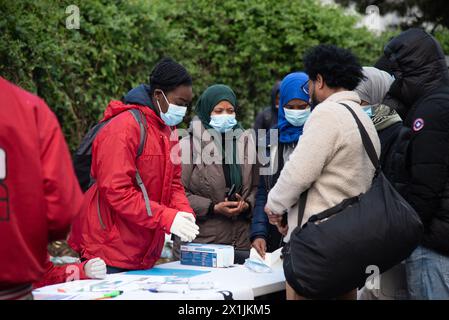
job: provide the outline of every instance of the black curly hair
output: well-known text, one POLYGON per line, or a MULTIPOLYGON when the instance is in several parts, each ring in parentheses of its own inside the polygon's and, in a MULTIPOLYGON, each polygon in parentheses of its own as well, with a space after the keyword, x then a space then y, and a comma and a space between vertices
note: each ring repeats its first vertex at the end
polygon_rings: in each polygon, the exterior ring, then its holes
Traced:
POLYGON ((358 61, 357 57, 348 50, 332 45, 326 45, 322 44, 314 47, 305 54, 303 59, 305 71, 311 80, 316 80, 319 73, 322 76, 324 81, 329 88, 342 88, 353 91, 364 77, 362 67, 358 61))
POLYGON ((186 69, 180 64, 175 61, 169 57, 165 57, 159 61, 152 71, 149 77, 150 91, 150 95, 152 95, 155 89, 160 89, 167 93, 182 85, 186 85, 188 86, 192 85, 192 80, 190 75, 186 69))

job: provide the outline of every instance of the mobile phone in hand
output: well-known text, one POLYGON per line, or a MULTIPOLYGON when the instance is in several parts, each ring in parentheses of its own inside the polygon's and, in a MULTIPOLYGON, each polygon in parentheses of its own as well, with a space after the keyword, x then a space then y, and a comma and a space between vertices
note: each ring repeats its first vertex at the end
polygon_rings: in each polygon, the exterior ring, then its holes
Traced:
POLYGON ((238 201, 235 195, 236 193, 236 189, 235 184, 233 184, 228 192, 226 196, 229 202, 230 201, 238 201))

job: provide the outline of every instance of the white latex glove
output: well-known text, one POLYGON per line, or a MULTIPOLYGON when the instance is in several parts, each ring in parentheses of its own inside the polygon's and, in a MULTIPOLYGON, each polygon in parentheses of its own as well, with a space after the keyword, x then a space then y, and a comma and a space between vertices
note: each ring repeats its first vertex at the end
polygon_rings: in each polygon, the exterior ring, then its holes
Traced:
POLYGON ((171 227, 170 232, 180 237, 182 241, 186 242, 190 242, 194 240, 199 233, 199 227, 196 225, 194 216, 190 213, 181 211, 176 214, 171 227))
POLYGON ((178 214, 180 214, 188 219, 194 223, 196 222, 196 220, 193 214, 192 214, 188 212, 179 211, 178 214))
POLYGON ((92 279, 103 279, 105 278, 107 273, 106 266, 105 262, 100 258, 95 258, 90 260, 84 265, 84 269, 86 276, 92 279))

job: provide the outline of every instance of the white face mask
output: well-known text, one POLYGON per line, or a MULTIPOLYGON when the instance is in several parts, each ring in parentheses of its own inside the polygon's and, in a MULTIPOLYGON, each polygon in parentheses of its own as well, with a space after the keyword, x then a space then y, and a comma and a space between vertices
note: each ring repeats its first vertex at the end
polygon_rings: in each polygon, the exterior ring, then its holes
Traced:
POLYGON ((310 108, 308 108, 304 110, 296 110, 284 108, 285 117, 288 122, 292 125, 298 127, 299 127, 303 126, 310 114, 310 108))
POLYGON ((371 105, 366 105, 361 107, 363 108, 363 109, 366 114, 371 118, 373 117, 373 106, 371 105))
POLYGON ((209 125, 219 132, 224 133, 230 130, 237 124, 236 116, 237 115, 234 114, 230 115, 211 115, 211 119, 209 123, 209 125))
POLYGON ((161 118, 167 126, 175 126, 180 123, 181 123, 187 111, 187 107, 175 105, 175 104, 170 103, 166 97, 164 92, 162 90, 162 93, 166 101, 169 106, 167 112, 163 113, 160 106, 159 101, 156 100, 160 113, 161 118))

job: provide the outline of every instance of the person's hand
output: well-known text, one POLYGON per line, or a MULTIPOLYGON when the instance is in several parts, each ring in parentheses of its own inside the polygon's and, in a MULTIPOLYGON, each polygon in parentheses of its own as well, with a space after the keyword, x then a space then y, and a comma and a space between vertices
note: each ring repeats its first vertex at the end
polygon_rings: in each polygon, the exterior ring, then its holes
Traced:
POLYGON ((278 231, 285 237, 287 235, 288 231, 288 224, 287 224, 283 226, 282 223, 279 223, 277 226, 278 231))
POLYGON ((244 200, 242 196, 240 196, 237 192, 236 197, 239 203, 238 207, 240 211, 239 213, 241 213, 246 212, 249 208, 249 204, 244 200))
POLYGON ((225 197, 225 201, 219 203, 214 206, 214 213, 219 214, 221 214, 230 218, 238 215, 248 210, 249 209, 249 205, 239 194, 235 194, 238 201, 230 201, 226 198, 225 197))
POLYGON ((267 215, 270 224, 275 225, 277 226, 281 224, 282 220, 282 215, 276 214, 273 212, 266 206, 265 206, 264 210, 267 215))
POLYGON ((277 214, 272 211, 271 210, 271 209, 266 206, 265 206, 264 210, 268 217, 269 221, 270 224, 275 225, 280 233, 284 236, 286 236, 288 232, 288 224, 283 225, 282 221, 283 219, 283 215, 277 214))
POLYGON ((195 223, 196 221, 195 217, 192 213, 181 211, 177 212, 180 214, 181 214, 192 222, 195 223))
POLYGON ((239 207, 239 202, 237 201, 227 201, 227 199, 225 199, 225 201, 218 203, 214 205, 214 213, 223 215, 230 218, 239 214, 241 209, 239 207))
POLYGON ((180 237, 181 241, 186 242, 190 242, 194 240, 199 233, 199 229, 198 225, 196 225, 194 216, 191 213, 179 211, 176 215, 171 227, 170 232, 180 237))
POLYGON ((267 249, 266 244, 266 240, 262 238, 257 238, 252 242, 252 246, 264 260, 265 257, 265 254, 267 249))
POLYGON ((93 279, 103 279, 106 277, 107 271, 105 262, 100 258, 96 258, 89 260, 84 266, 84 271, 87 277, 93 279))

